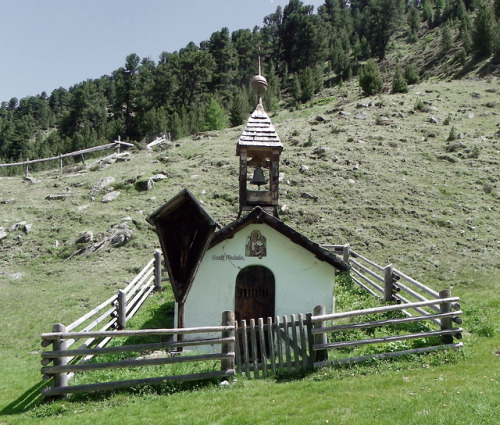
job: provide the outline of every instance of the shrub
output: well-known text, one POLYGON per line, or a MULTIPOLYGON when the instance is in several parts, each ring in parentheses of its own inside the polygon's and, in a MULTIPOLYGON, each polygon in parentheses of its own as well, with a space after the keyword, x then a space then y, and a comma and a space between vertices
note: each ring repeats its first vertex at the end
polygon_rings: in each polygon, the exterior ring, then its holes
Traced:
POLYGON ((400 68, 398 67, 397 67, 393 78, 392 87, 392 93, 407 93, 408 91, 408 86, 406 80, 403 75, 400 68))
POLYGON ((408 65, 405 69, 404 73, 404 77, 408 85, 409 84, 417 84, 419 81, 419 76, 415 66, 413 65, 408 65))
POLYGON ((382 90, 383 83, 379 67, 376 61, 370 58, 365 65, 361 68, 359 76, 359 84, 363 91, 367 95, 372 95, 378 93, 382 90))

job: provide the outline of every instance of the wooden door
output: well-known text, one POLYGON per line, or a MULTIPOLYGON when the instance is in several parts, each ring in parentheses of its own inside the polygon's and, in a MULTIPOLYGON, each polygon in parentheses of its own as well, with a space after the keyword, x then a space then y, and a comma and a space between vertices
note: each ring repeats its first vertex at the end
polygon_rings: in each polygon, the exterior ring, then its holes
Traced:
POLYGON ((246 267, 240 271, 236 278, 235 299, 235 316, 237 321, 246 320, 248 325, 250 319, 254 319, 263 318, 265 322, 268 317, 274 318, 275 302, 275 280, 272 271, 267 268, 262 266, 255 265, 246 267))
MULTIPOLYGON (((250 319, 255 319, 256 325, 259 318, 263 318, 265 324, 268 317, 274 318, 275 304, 275 281, 273 273, 266 267, 254 265, 246 267, 240 271, 236 279, 235 298, 235 317, 240 326, 242 319, 246 321, 247 325, 250 325, 250 319)), ((265 347, 261 347, 260 340, 257 340, 256 348, 257 356, 257 360, 261 361, 263 348, 268 355, 269 352, 267 330, 265 330, 265 347)), ((247 338, 247 342, 249 351, 249 358, 253 359, 253 345, 249 334, 241 336, 247 338)), ((243 353, 243 342, 240 338, 240 352, 243 353)))

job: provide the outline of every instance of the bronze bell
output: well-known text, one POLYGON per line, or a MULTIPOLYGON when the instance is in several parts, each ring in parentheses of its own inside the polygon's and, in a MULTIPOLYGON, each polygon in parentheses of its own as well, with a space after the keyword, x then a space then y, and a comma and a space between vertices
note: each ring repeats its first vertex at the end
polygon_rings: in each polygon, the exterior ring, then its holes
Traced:
POLYGON ((260 185, 266 184, 267 182, 264 176, 263 169, 259 166, 257 166, 254 171, 253 177, 250 181, 251 185, 252 184, 258 185, 259 191, 260 189, 260 185))

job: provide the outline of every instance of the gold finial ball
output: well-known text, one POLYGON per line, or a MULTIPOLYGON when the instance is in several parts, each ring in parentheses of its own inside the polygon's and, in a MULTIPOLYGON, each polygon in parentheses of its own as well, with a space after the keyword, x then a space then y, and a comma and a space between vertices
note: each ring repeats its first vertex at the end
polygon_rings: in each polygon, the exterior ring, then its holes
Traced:
POLYGON ((268 84, 266 78, 261 75, 258 75, 254 76, 251 83, 251 87, 253 91, 256 95, 261 96, 265 93, 268 87, 268 84))

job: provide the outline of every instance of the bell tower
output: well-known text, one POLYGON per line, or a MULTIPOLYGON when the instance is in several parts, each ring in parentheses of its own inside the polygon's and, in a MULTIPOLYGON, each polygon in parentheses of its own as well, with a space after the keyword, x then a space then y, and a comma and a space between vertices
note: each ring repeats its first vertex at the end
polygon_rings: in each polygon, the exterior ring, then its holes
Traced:
POLYGON ((278 217, 279 164, 280 156, 283 146, 268 115, 265 111, 262 102, 262 96, 268 88, 267 80, 261 75, 259 58, 259 74, 253 77, 251 84, 251 88, 258 98, 257 105, 247 122, 246 126, 237 143, 236 154, 240 158, 239 177, 239 202, 240 206, 238 217, 245 211, 251 211, 256 205, 278 217), (257 190, 251 190, 246 186, 249 184, 257 186, 257 190))

